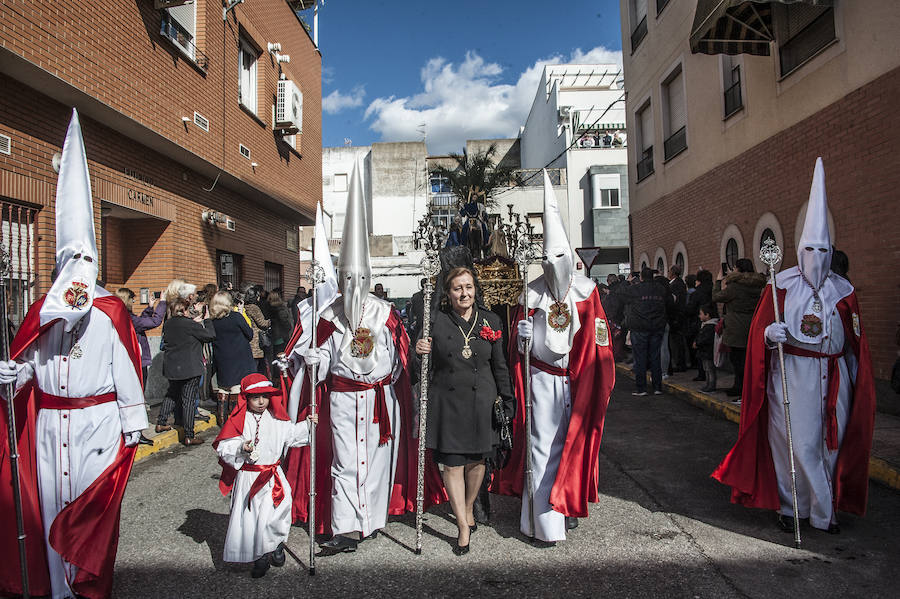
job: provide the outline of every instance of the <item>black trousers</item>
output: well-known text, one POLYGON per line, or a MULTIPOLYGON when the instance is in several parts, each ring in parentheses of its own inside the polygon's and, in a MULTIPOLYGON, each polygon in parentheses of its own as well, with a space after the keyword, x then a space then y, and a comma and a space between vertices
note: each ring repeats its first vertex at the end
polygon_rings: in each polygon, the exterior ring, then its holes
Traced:
POLYGON ((194 424, 195 402, 199 395, 199 387, 201 376, 187 379, 170 380, 167 394, 162 404, 157 421, 157 425, 166 425, 170 414, 174 413, 175 426, 183 426, 186 438, 194 438, 194 424))
POLYGON ((731 363, 734 371, 734 383, 732 387, 735 390, 740 393, 742 391, 744 375, 744 370, 746 354, 746 347, 740 348, 735 348, 730 348, 729 357, 731 363))

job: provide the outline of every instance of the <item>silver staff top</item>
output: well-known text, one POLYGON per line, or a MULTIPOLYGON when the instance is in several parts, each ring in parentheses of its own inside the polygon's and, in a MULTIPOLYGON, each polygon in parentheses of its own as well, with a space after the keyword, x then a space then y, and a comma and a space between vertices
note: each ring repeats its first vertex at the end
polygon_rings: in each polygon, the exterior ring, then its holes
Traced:
POLYGON ((760 251, 760 258, 762 262, 768 265, 770 269, 774 269, 775 265, 779 263, 783 257, 783 253, 780 247, 776 244, 775 240, 770 237, 765 240, 760 251))
POLYGON ((312 260, 306 270, 304 277, 313 287, 315 287, 325 282, 325 271, 317 260, 312 260))

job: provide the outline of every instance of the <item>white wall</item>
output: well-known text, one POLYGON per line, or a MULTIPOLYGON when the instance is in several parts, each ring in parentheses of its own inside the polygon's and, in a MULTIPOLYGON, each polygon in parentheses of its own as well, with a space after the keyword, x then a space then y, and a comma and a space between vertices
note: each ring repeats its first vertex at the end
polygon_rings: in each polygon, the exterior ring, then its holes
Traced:
MULTIPOLYGON (((367 197, 371 198, 367 159, 371 151, 371 146, 353 146, 349 147, 322 148, 323 204, 324 211, 333 215, 332 219, 325 214, 325 226, 330 238, 340 238, 342 230, 351 174, 355 162, 359 164, 364 181, 364 187, 367 192, 367 197), (347 188, 342 191, 335 191, 335 175, 346 174, 347 188)), ((368 206, 370 212, 372 207, 368 206)))

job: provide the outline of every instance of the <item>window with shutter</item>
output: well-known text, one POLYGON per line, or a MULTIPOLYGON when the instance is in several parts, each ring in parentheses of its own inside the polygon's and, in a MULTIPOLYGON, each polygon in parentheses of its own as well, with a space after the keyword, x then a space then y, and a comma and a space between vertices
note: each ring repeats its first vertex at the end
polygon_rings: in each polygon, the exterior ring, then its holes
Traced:
POLYGON ((665 113, 664 132, 665 136, 664 147, 664 159, 668 160, 687 148, 686 131, 686 103, 683 82, 683 72, 680 64, 663 83, 662 90, 665 103, 664 109, 665 113))
POLYGON ((782 76, 786 76, 827 46, 836 39, 834 8, 796 3, 776 6, 774 23, 779 51, 779 59, 782 76))
POLYGON ((167 38, 180 50, 200 67, 205 70, 209 64, 207 58, 195 45, 196 29, 196 2, 161 9, 161 34, 167 38))
POLYGON ((669 83, 667 87, 668 96, 669 135, 673 134, 686 125, 684 89, 682 82, 682 75, 680 71, 669 83))
POLYGON ((641 111, 639 116, 640 128, 640 143, 641 150, 645 150, 653 146, 653 141, 652 114, 649 102, 641 111))
POLYGON ((246 108, 255 114, 257 113, 257 70, 258 54, 255 48, 246 40, 242 38, 240 41, 239 60, 239 102, 246 108))

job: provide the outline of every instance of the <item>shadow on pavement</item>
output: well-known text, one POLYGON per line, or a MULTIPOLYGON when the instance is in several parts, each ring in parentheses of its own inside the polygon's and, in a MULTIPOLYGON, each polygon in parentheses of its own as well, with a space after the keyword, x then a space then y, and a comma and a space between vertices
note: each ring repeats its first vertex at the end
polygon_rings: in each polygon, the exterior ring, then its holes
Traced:
POLYGON ((206 543, 209 548, 213 564, 216 571, 231 569, 231 565, 226 565, 223 559, 225 536, 228 526, 229 516, 212 512, 202 509, 191 509, 186 512, 186 518, 183 524, 178 527, 177 531, 190 538, 199 545, 206 543))

